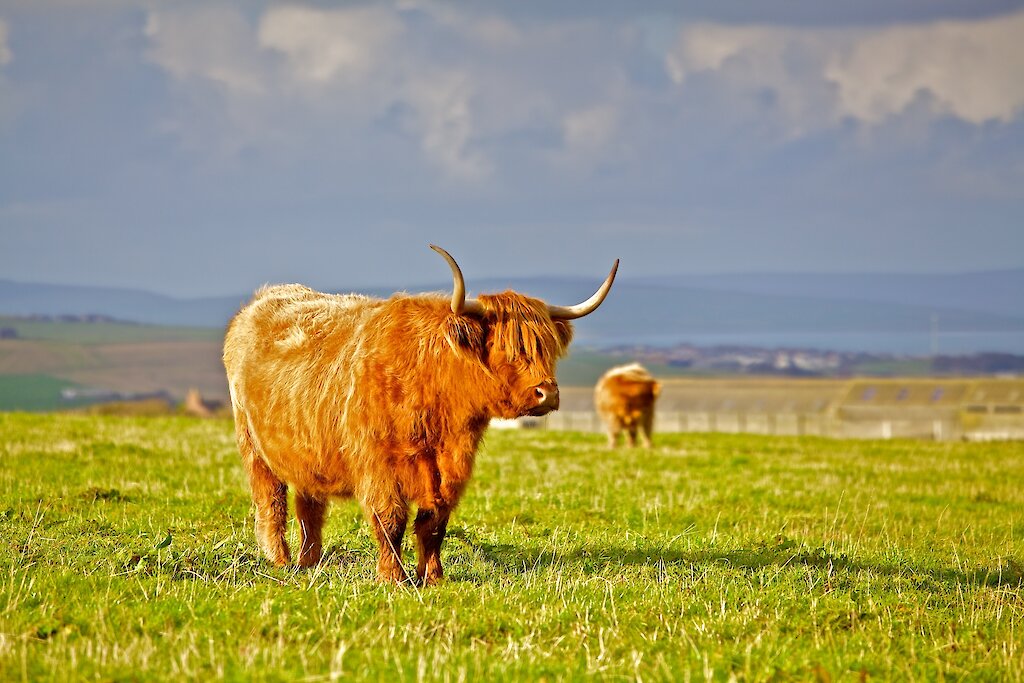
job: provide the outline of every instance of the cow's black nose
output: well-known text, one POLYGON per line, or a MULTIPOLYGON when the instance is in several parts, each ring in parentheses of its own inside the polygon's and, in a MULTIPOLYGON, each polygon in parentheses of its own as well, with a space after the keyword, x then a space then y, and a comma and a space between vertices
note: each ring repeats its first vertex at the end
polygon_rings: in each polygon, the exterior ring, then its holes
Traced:
POLYGON ((553 410, 558 408, 559 404, 559 394, 557 385, 550 383, 545 383, 534 388, 534 392, 537 399, 537 407, 546 408, 553 410))

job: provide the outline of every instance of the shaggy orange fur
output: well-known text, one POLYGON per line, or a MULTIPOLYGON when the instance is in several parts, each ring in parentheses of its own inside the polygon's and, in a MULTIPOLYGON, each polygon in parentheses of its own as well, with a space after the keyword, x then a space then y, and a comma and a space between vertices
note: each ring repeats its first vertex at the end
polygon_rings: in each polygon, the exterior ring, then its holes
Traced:
POLYGON ((635 363, 610 369, 599 380, 595 388, 595 403, 599 414, 606 425, 609 448, 616 448, 619 433, 625 432, 628 446, 634 448, 638 429, 642 430, 640 435, 646 448, 651 446, 655 402, 660 392, 660 384, 640 365, 635 363))
POLYGON ((329 498, 354 496, 361 503, 381 549, 377 569, 380 579, 400 583, 409 580, 401 562, 401 546, 411 504, 418 508, 414 523, 417 552, 416 579, 428 585, 444 576, 439 554, 449 516, 456 506, 472 473, 477 447, 491 417, 512 418, 557 408, 556 360, 564 354, 573 334, 571 322, 551 319, 546 303, 514 292, 479 297, 483 315, 453 315, 448 298, 441 295, 396 295, 386 300, 319 293, 297 284, 263 287, 228 325, 223 357, 228 377, 238 445, 249 476, 256 513, 257 538, 264 555, 279 566, 292 560, 285 537, 288 485, 295 489, 295 509, 300 529, 299 564, 306 567, 319 561, 322 550, 321 532, 329 498))

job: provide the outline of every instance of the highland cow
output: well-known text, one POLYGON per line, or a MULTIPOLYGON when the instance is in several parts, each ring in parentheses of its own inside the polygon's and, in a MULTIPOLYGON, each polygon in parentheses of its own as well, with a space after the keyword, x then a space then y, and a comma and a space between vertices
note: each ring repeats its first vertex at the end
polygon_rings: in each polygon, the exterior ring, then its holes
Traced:
POLYGON ((288 486, 293 486, 299 529, 298 565, 316 564, 322 555, 322 529, 329 499, 354 496, 361 504, 379 547, 377 574, 381 581, 399 583, 410 581, 401 561, 401 547, 411 504, 417 508, 414 524, 417 554, 416 579, 426 586, 443 578, 440 551, 449 519, 470 479, 478 446, 491 417, 541 416, 559 407, 559 394, 555 376, 555 361, 565 353, 573 335, 571 320, 591 313, 602 303, 612 285, 619 261, 594 296, 577 306, 557 307, 512 291, 466 300, 462 272, 450 254, 432 245, 449 263, 454 279, 453 295, 397 294, 385 300, 358 295, 327 295, 299 285, 264 286, 232 320, 226 333, 224 355, 238 443, 255 506, 256 536, 265 558, 279 566, 292 561, 286 535, 288 486))
POLYGON ((595 388, 595 403, 598 413, 606 426, 609 448, 616 448, 619 434, 625 432, 628 447, 635 447, 638 429, 641 431, 641 438, 645 447, 651 448, 655 402, 660 392, 660 385, 642 365, 634 363, 609 369, 599 380, 595 388))

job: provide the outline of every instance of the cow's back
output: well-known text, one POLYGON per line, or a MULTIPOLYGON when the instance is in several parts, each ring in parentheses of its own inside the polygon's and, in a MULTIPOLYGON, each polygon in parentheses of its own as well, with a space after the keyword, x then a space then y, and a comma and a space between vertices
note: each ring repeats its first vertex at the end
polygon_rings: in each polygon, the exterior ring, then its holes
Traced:
POLYGON ((354 391, 362 333, 382 302, 365 296, 324 294, 299 285, 279 285, 262 288, 231 322, 226 333, 223 356, 237 427, 247 432, 259 454, 287 481, 307 477, 312 463, 321 476, 330 475, 331 464, 325 460, 338 451, 338 422, 354 391))
POLYGON ((357 344, 358 335, 379 301, 360 295, 333 295, 321 293, 300 285, 275 285, 260 289, 249 304, 242 308, 230 323, 226 333, 223 359, 232 391, 252 389, 265 379, 274 379, 273 387, 283 391, 298 388, 283 380, 296 373, 306 377, 323 370, 317 367, 339 359, 325 357, 332 352, 342 352, 357 344))
POLYGON ((660 390, 660 384, 641 366, 635 364, 612 369, 601 378, 595 388, 595 404, 598 411, 605 419, 617 419, 628 425, 638 420, 646 413, 652 410, 660 390))

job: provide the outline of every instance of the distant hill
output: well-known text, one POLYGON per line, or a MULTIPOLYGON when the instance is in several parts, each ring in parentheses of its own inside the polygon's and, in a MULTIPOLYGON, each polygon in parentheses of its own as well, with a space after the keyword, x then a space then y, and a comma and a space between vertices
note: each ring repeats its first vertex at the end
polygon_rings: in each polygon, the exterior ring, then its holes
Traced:
POLYGON ((792 296, 888 303, 975 311, 1024 319, 1024 268, 1017 269, 949 274, 919 274, 869 273, 835 274, 793 273, 788 274, 766 273, 702 275, 641 278, 638 283, 651 285, 767 295, 792 296))
MULTIPOLYGON (((577 340, 594 347, 608 344, 701 342, 705 337, 721 344, 723 335, 753 345, 832 348, 839 344, 851 351, 860 343, 874 345, 869 350, 886 350, 886 340, 913 334, 915 351, 927 351, 927 337, 935 320, 944 335, 989 333, 1003 346, 987 348, 984 335, 964 351, 1024 351, 1024 270, 958 275, 775 275, 769 274, 633 278, 623 272, 600 312, 577 323, 577 340)), ((96 314, 151 324, 221 328, 250 295, 181 299, 138 290, 21 283, 0 280, 0 315, 29 315, 96 314)), ((470 295, 513 288, 558 304, 575 303, 591 295, 600 279, 567 278, 493 279, 470 282, 470 295)), ((395 287, 405 291, 448 291, 450 280, 421 286, 395 287)), ((391 292, 378 289, 356 290, 383 297, 391 292)))
POLYGON ((98 314, 121 320, 152 324, 212 327, 222 327, 244 300, 246 296, 179 299, 136 289, 109 288, 28 283, 0 280, 0 315, 75 315, 98 314))

